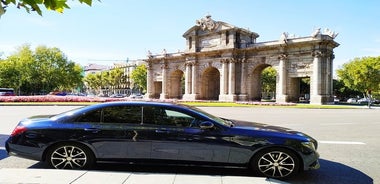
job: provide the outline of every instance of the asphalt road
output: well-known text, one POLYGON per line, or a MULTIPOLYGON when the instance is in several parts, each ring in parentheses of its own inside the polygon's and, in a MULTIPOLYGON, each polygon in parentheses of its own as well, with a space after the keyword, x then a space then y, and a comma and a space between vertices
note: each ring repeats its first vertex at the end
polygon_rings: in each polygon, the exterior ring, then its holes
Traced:
MULTIPOLYGON (((302 131, 316 138, 319 142, 319 148, 321 168, 317 170, 305 172, 287 182, 294 183, 336 183, 361 184, 380 183, 380 143, 380 109, 339 109, 335 110, 319 109, 264 108, 210 107, 204 107, 203 109, 213 114, 228 118, 234 119, 247 120, 283 126, 302 131)), ((14 157, 8 157, 4 149, 4 142, 19 120, 28 116, 42 114, 52 114, 65 111, 70 109, 77 108, 77 106, 0 106, 0 168, 42 168, 47 167, 42 163, 14 157)), ((168 173, 187 173, 203 175, 233 175, 250 176, 251 173, 243 169, 236 170, 232 169, 199 168, 187 167, 170 167, 158 166, 111 164, 99 164, 95 170, 135 172, 168 173)))

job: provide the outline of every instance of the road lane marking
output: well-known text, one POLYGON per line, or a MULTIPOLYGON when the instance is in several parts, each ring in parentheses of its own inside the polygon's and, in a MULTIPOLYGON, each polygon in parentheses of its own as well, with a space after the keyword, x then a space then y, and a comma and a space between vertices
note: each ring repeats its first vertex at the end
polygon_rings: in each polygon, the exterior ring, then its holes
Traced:
POLYGON ((361 142, 345 141, 318 141, 319 143, 324 144, 339 144, 354 145, 365 145, 365 143, 361 142))
POLYGON ((326 126, 334 126, 349 125, 355 125, 358 123, 322 123, 319 125, 326 126))

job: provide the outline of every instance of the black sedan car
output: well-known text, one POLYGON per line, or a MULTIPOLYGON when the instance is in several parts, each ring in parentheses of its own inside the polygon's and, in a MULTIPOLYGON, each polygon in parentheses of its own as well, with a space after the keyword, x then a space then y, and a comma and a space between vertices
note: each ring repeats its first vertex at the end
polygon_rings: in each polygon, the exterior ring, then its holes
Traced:
POLYGON ((155 163, 212 166, 238 166, 250 168, 258 175, 275 178, 285 178, 293 176, 300 171, 319 168, 317 148, 317 141, 306 134, 284 128, 256 123, 219 118, 193 107, 168 103, 150 102, 143 102, 115 102, 103 103, 87 106, 57 115, 43 115, 27 118, 21 121, 13 131, 6 143, 6 151, 11 155, 47 162, 51 167, 58 169, 88 169, 97 162, 134 162, 155 163))

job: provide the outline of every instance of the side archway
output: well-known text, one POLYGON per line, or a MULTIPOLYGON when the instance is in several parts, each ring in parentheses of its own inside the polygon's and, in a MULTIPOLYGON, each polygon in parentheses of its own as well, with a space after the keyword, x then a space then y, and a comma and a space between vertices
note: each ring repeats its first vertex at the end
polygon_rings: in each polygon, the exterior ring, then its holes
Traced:
POLYGON ((181 99, 184 93, 184 75, 183 71, 179 70, 176 70, 170 74, 169 83, 168 97, 171 98, 181 99))
POLYGON ((220 74, 219 70, 213 67, 209 67, 203 72, 201 80, 202 80, 200 99, 211 100, 218 100, 220 91, 220 74))

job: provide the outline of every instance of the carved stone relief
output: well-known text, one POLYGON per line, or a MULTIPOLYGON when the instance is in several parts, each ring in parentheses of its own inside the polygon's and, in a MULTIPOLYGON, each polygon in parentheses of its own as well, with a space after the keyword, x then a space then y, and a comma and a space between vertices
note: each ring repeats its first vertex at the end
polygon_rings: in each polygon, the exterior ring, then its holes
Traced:
POLYGON ((211 15, 206 15, 205 17, 198 20, 196 20, 196 25, 200 26, 202 30, 206 30, 211 31, 215 30, 219 25, 217 22, 212 19, 211 20, 211 15))

